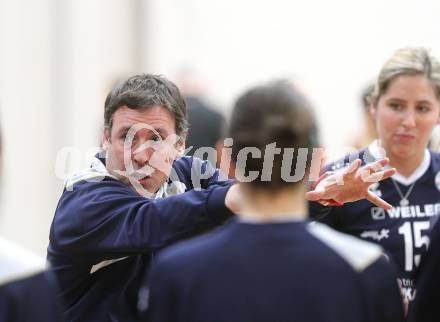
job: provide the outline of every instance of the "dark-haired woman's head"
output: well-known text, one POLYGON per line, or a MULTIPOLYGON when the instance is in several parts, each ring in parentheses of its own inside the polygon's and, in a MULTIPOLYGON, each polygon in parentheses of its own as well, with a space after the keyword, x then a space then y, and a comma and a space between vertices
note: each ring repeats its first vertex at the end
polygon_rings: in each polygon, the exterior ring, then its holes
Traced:
POLYGON ((232 159, 235 164, 237 181, 244 182, 250 188, 269 190, 275 192, 281 189, 297 185, 307 177, 312 155, 312 148, 317 145, 317 133, 311 108, 304 96, 290 83, 284 80, 253 88, 246 92, 236 101, 232 114, 229 131, 229 137, 233 139, 232 152, 232 159))

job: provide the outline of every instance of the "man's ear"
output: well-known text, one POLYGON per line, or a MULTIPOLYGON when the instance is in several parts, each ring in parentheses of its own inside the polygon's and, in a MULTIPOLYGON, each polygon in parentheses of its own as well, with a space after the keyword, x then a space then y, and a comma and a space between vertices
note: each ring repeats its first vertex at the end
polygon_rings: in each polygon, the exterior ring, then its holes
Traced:
POLYGON ((107 128, 104 128, 102 139, 102 143, 101 143, 103 150, 105 150, 106 151, 111 144, 110 135, 110 129, 106 127, 107 128))

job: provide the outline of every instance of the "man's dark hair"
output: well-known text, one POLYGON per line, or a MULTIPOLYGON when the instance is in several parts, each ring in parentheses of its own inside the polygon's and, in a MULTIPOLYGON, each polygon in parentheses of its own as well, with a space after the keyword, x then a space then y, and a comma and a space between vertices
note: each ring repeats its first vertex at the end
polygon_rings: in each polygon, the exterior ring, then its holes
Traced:
POLYGON ((263 187, 276 189, 295 184, 295 182, 286 182, 282 176, 282 161, 286 148, 294 148, 291 166, 289 173, 293 175, 298 161, 305 162, 305 170, 309 170, 313 146, 317 146, 317 136, 313 113, 308 102, 292 84, 285 81, 278 81, 265 86, 256 87, 243 94, 236 102, 232 113, 229 130, 229 137, 233 138, 232 155, 233 161, 237 163, 238 154, 242 148, 255 147, 261 151, 261 158, 246 158, 246 169, 237 169, 243 173, 247 174, 251 171, 256 171, 260 174, 250 184, 254 187, 263 187), (276 143, 276 148, 282 148, 281 153, 274 155, 273 165, 270 180, 263 180, 262 173, 267 145, 276 143), (301 161, 298 155, 298 148, 308 148, 308 153, 306 159, 301 161))
POLYGON ((109 129, 112 129, 113 114, 120 108, 124 106, 137 110, 155 106, 161 106, 169 110, 175 118, 176 128, 176 134, 181 137, 185 135, 188 128, 186 103, 184 99, 176 85, 161 75, 145 74, 140 74, 131 77, 125 81, 113 88, 107 96, 105 101, 104 118, 104 126, 109 129))

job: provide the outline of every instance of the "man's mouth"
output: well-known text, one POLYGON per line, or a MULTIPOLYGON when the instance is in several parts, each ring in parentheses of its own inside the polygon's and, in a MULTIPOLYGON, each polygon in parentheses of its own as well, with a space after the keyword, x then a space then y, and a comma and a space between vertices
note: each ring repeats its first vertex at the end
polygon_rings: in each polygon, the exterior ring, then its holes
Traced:
POLYGON ((116 170, 115 172, 122 176, 127 178, 132 179, 139 181, 144 180, 150 178, 155 171, 156 170, 152 167, 147 165, 140 169, 132 171, 124 171, 116 170))
POLYGON ((141 169, 143 170, 137 170, 128 174, 128 176, 133 178, 137 180, 142 180, 150 178, 155 169, 149 166, 146 166, 141 169))

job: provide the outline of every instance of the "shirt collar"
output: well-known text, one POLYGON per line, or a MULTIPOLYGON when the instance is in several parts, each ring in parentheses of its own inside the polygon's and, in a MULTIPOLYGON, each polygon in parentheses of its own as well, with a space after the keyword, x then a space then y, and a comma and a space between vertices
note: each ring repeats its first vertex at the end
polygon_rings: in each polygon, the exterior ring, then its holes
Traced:
MULTIPOLYGON (((424 154, 424 158, 420 164, 413 172, 409 177, 406 177, 397 172, 391 177, 396 181, 403 185, 407 186, 413 183, 419 179, 425 174, 429 167, 431 159, 431 156, 428 150, 429 149, 425 149, 424 154)), ((381 159, 387 156, 386 155, 385 151, 379 144, 378 140, 376 140, 368 146, 368 152, 376 159, 381 159)))
MULTIPOLYGON (((97 155, 97 156, 93 158, 89 167, 75 174, 66 180, 65 187, 67 191, 72 191, 75 184, 83 181, 92 182, 98 182, 102 181, 105 177, 109 177, 119 181, 118 178, 109 173, 105 165, 105 160, 97 155)), ((166 182, 160 187, 156 193, 151 196, 151 199, 161 199, 166 198, 170 196, 180 194, 186 191, 186 185, 174 178, 172 178, 177 180, 170 180, 166 182)), ((177 177, 176 175, 171 177, 177 177)))

